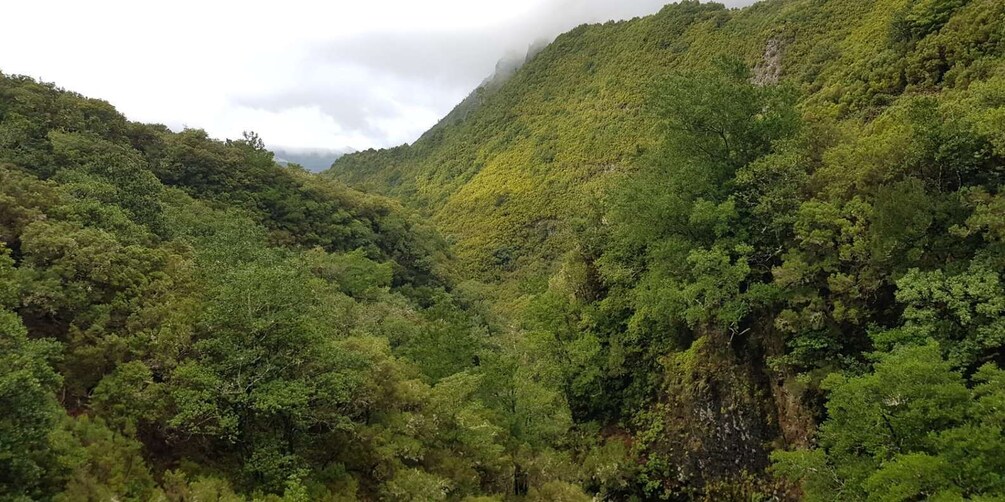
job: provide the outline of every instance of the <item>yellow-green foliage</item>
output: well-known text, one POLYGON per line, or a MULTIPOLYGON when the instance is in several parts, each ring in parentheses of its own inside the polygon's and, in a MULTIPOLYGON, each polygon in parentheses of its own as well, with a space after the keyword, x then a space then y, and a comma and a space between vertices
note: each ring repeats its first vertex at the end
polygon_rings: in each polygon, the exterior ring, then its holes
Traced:
POLYGON ((490 86, 414 145, 347 156, 326 178, 277 165, 256 134, 221 143, 198 131, 129 123, 110 106, 25 78, 0 75, 0 407, 18 412, 0 415, 0 499, 241 500, 776 500, 802 490, 808 497, 891 500, 993 497, 1005 494, 1003 424, 1005 340, 1005 65, 1002 61, 1005 5, 1001 0, 769 0, 739 11, 689 0, 642 19, 577 28, 559 38, 503 84, 490 86), (390 199, 355 191, 330 176, 405 200, 448 235, 454 250, 390 199), (773 456, 780 481, 767 475, 770 448, 812 448, 773 456))
MULTIPOLYGON (((930 343, 943 363, 969 376, 985 361, 1002 361, 1002 181, 1005 177, 1005 4, 999 0, 766 0, 743 10, 685 1, 646 18, 575 28, 535 56, 504 85, 479 91, 480 105, 430 131, 413 145, 346 156, 327 175, 398 197, 427 214, 454 245, 463 276, 495 284, 496 308, 523 321, 524 338, 567 398, 574 420, 628 423, 639 462, 633 490, 652 498, 722 498, 779 497, 795 487, 765 477, 768 444, 804 447, 811 444, 815 418, 831 417, 820 439, 835 442, 854 431, 854 422, 887 434, 880 420, 841 421, 841 409, 823 409, 829 389, 839 405, 862 396, 822 384, 827 374, 844 372, 865 382, 901 371, 910 359, 889 359, 896 372, 874 364, 881 354, 930 343)), ((846 483, 852 500, 868 493, 880 499, 903 500, 956 492, 965 497, 999 493, 997 427, 979 431, 987 450, 974 454, 971 480, 954 473, 958 425, 972 427, 976 419, 958 415, 950 422, 898 431, 893 436, 945 437, 946 444, 888 447, 866 456, 856 442, 843 451, 828 445, 795 458, 784 475, 812 495, 846 483)), ((901 403, 893 396, 875 403, 877 418, 901 403)), ((618 493, 618 477, 613 478, 597 490, 618 493)), ((922 394, 934 385, 916 379, 922 394)))
POLYGON ((436 129, 411 146, 345 156, 328 174, 367 189, 399 196, 432 215, 437 226, 454 242, 462 273, 488 280, 509 279, 508 298, 544 288, 540 277, 550 275, 554 260, 569 248, 567 222, 586 211, 590 200, 601 194, 612 174, 631 170, 639 158, 659 142, 659 123, 652 107, 654 89, 672 73, 706 67, 717 55, 738 55, 752 67, 759 65, 770 41, 778 41, 781 78, 802 91, 802 110, 809 115, 834 118, 856 128, 904 95, 962 87, 986 78, 998 61, 993 50, 1001 44, 1004 7, 995 0, 972 0, 925 34, 914 29, 914 39, 898 35, 897 27, 925 13, 927 1, 907 0, 768 0, 738 11, 690 1, 665 7, 659 14, 634 20, 579 27, 559 37, 497 90, 483 90, 483 104, 465 120, 436 129))

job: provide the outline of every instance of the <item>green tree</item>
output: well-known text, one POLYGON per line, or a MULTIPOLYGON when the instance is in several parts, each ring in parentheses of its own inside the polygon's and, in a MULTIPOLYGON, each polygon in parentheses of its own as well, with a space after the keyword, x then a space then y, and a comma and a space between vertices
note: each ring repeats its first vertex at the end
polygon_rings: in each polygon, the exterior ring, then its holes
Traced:
MULTIPOLYGON (((49 436, 63 413, 54 395, 63 381, 49 363, 59 352, 59 346, 51 341, 29 339, 19 317, 5 308, 0 308, 0 405, 7 411, 0 418, 0 497, 5 498, 30 500, 46 495, 48 472, 52 467, 53 454, 49 442, 49 436)), ((7 258, 0 254, 0 261, 7 258)))
POLYGON ((1001 399, 1001 370, 993 365, 984 365, 977 377, 978 385, 971 390, 964 379, 942 356, 937 343, 902 347, 879 357, 873 372, 861 376, 847 377, 835 374, 824 382, 830 394, 827 404, 828 418, 820 427, 818 449, 811 451, 777 452, 774 456, 776 470, 782 475, 802 481, 808 497, 813 500, 856 500, 864 498, 897 501, 921 498, 999 496, 1005 494, 1005 480, 1001 475, 1001 452, 1005 451, 1001 424, 994 404, 1001 399))

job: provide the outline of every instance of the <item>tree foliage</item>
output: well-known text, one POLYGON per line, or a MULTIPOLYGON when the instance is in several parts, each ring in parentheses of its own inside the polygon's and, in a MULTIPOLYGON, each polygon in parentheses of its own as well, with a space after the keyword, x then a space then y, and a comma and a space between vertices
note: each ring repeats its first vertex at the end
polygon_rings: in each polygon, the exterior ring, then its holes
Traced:
POLYGON ((278 165, 257 134, 222 142, 198 131, 129 122, 108 104, 23 77, 0 75, 0 406, 13 412, 0 415, 0 500, 790 500, 991 500, 1005 496, 1004 375, 1005 159, 1004 3, 996 0, 771 0, 740 10, 686 0, 645 18, 576 28, 533 56, 509 80, 484 87, 414 145, 345 156, 324 176, 278 165), (401 199, 361 193, 344 182, 401 199))

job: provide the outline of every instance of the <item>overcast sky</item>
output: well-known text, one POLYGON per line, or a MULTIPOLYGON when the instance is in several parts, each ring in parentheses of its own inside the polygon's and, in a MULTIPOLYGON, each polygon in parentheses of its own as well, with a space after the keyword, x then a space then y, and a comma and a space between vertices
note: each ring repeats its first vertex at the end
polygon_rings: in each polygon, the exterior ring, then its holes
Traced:
MULTIPOLYGON (((552 37, 579 24, 656 13, 667 0, 302 0, 266 1, 197 0, 145 1, 16 0, 5 3, 0 40, 0 72, 33 76, 89 96, 108 100, 132 120, 162 123, 176 130, 185 127, 203 128, 217 138, 236 138, 245 130, 257 131, 270 147, 334 149, 384 147, 413 141, 494 71, 496 62, 509 53, 524 51, 535 40, 552 37)), ((729 0, 726 5, 750 4, 752 0, 729 0)))

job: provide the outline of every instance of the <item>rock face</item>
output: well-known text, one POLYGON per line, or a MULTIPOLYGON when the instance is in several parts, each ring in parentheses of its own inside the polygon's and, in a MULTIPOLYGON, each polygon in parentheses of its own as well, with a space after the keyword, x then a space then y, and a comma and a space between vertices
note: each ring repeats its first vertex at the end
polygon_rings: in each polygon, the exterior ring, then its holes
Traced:
POLYGON ((784 45, 782 41, 778 39, 769 39, 766 45, 762 60, 755 66, 751 82, 757 85, 775 85, 780 81, 782 70, 782 60, 784 52, 784 45))
POLYGON ((764 379, 754 366, 737 357, 726 336, 708 335, 695 341, 690 350, 666 357, 664 364, 668 377, 662 399, 649 417, 647 441, 650 454, 646 464, 660 468, 662 472, 652 472, 650 477, 661 480, 660 492, 666 497, 686 499, 728 500, 748 500, 753 493, 773 493, 778 500, 794 498, 788 488, 762 474, 769 463, 768 455, 780 432, 775 419, 775 410, 764 379))
POLYGON ((765 362, 762 366, 769 381, 768 387, 775 406, 775 414, 780 434, 780 444, 786 449, 810 448, 816 429, 816 419, 812 411, 813 407, 807 404, 812 397, 807 395, 806 385, 798 383, 797 374, 793 369, 780 365, 766 364, 772 358, 783 356, 785 352, 783 336, 770 326, 762 326, 759 331, 764 334, 758 340, 764 351, 765 362))

